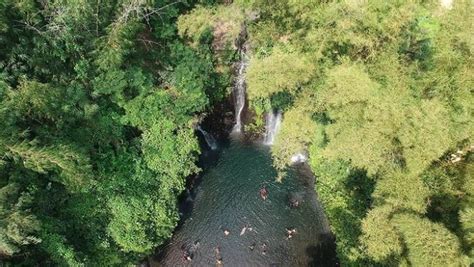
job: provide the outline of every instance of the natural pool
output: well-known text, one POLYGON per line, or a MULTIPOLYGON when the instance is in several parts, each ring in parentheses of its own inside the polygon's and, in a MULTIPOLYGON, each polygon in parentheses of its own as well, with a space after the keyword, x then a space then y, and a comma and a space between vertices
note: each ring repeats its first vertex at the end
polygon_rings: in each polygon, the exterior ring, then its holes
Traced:
POLYGON ((168 266, 213 266, 221 264, 227 266, 334 266, 336 263, 333 240, 322 209, 315 195, 314 188, 314 178, 305 165, 301 164, 290 170, 282 183, 275 182, 276 172, 272 165, 268 146, 253 144, 245 144, 239 141, 232 141, 228 146, 222 149, 215 165, 206 170, 199 185, 192 192, 192 210, 176 231, 168 245, 163 248, 161 254, 157 256, 153 265, 168 266), (265 201, 260 197, 259 190, 263 187, 267 188, 269 195, 265 201), (286 228, 293 228, 297 231, 289 240, 286 228), (290 199, 299 201, 298 207, 289 207, 290 199), (187 255, 193 260, 185 260, 187 255), (227 236, 224 231, 230 232, 227 236))

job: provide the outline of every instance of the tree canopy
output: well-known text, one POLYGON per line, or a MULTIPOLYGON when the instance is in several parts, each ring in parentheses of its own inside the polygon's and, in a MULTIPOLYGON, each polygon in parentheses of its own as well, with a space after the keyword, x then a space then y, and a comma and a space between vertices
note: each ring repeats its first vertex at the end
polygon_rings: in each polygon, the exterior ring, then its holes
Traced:
POLYGON ((229 96, 233 63, 239 56, 235 50, 245 36, 248 61, 246 80, 249 109, 254 121, 247 129, 262 133, 264 112, 283 111, 281 129, 271 149, 275 168, 282 174, 299 152, 308 155, 308 163, 317 177, 315 187, 336 238, 338 257, 342 266, 468 266, 474 264, 474 193, 472 143, 474 70, 473 1, 455 0, 448 7, 436 0, 422 1, 298 1, 294 0, 182 1, 160 0, 64 1, 5 0, 0 2, 0 161, 0 259, 10 265, 122 266, 134 263, 170 238, 178 222, 177 197, 184 189, 185 178, 200 171, 196 164, 200 149, 193 129, 198 117, 229 96))
POLYGON ((282 171, 291 163, 291 156, 302 151, 309 153, 309 162, 317 177, 316 187, 336 237, 338 255, 342 265, 354 266, 383 265, 443 266, 448 265, 468 265, 473 263, 471 235, 472 188, 466 187, 470 180, 469 170, 472 165, 473 99, 474 73, 472 26, 474 22, 471 14, 474 7, 470 1, 454 1, 450 9, 435 1, 414 2, 406 1, 287 1, 255 0, 245 2, 245 6, 259 11, 260 19, 248 26, 252 53, 247 77, 249 102, 260 115, 263 110, 284 109, 281 129, 272 148, 275 166, 282 171))
POLYGON ((142 0, 98 1, 7 1, 0 2, 0 117, 2 124, 0 132, 0 260, 13 264, 40 265, 95 266, 125 265, 135 263, 169 238, 178 221, 177 197, 184 189, 184 178, 199 171, 195 164, 200 151, 192 128, 197 116, 223 97, 227 82, 217 70, 217 62, 212 53, 212 40, 201 40, 192 47, 178 35, 177 18, 195 5, 195 1, 142 0))

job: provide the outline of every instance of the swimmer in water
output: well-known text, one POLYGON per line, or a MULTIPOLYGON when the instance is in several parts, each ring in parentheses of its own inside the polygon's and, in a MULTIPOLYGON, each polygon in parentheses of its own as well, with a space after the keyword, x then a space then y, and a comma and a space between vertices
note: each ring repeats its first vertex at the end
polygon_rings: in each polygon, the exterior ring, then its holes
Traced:
POLYGON ((287 239, 291 239, 296 232, 296 229, 294 228, 286 228, 287 235, 287 239))
POLYGON ((220 253, 220 247, 218 246, 214 249, 216 256, 216 263, 219 265, 223 264, 223 260, 220 253))
POLYGON ((260 195, 263 200, 266 200, 267 199, 268 195, 269 194, 267 189, 264 187, 262 187, 259 191, 260 195))
POLYGON ((252 228, 251 226, 250 228, 250 224, 246 224, 242 229, 240 233, 240 236, 244 235, 247 230, 250 231, 254 230, 252 228))
POLYGON ((266 255, 267 249, 267 244, 266 243, 262 243, 261 247, 262 251, 262 254, 265 255, 266 255))
POLYGON ((245 228, 244 226, 240 233, 240 236, 244 235, 247 229, 248 229, 246 225, 245 228))
POLYGON ((299 201, 297 200, 292 200, 290 203, 290 207, 295 208, 297 208, 299 205, 299 201))
POLYGON ((196 240, 192 246, 192 247, 193 250, 197 250, 199 248, 200 244, 199 240, 196 240))
POLYGON ((183 259, 186 261, 192 261, 192 255, 190 255, 188 251, 183 251, 183 259))
POLYGON ((256 244, 254 243, 252 243, 249 247, 250 250, 253 251, 255 247, 256 244))

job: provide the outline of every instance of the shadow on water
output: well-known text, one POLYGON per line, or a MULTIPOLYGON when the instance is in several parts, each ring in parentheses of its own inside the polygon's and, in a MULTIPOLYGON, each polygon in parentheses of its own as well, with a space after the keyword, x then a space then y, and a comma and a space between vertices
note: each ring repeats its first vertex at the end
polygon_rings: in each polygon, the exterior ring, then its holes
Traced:
POLYGON ((202 171, 198 174, 193 175, 187 178, 185 188, 186 186, 186 190, 178 197, 178 201, 179 205, 178 208, 180 216, 180 222, 174 231, 179 231, 184 221, 186 221, 190 216, 194 207, 194 202, 197 194, 196 190, 202 182, 202 178, 205 174, 207 170, 213 168, 217 163, 220 154, 222 150, 229 144, 228 140, 221 140, 218 144, 218 148, 213 150, 209 148, 204 138, 204 137, 198 134, 198 138, 201 149, 201 154, 197 163, 197 165, 202 171))
POLYGON ((339 266, 335 251, 336 249, 335 240, 333 234, 320 234, 318 240, 320 240, 317 245, 311 245, 306 248, 306 252, 311 261, 308 262, 308 266, 339 266))

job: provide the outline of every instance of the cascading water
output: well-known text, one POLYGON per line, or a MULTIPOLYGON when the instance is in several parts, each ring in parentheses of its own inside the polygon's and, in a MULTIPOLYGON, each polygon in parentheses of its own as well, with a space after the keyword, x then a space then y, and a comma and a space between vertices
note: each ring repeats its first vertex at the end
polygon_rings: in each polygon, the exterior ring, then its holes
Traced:
POLYGON ((216 150, 218 147, 217 142, 213 136, 209 133, 203 129, 201 128, 203 127, 199 126, 198 125, 197 130, 202 133, 207 144, 211 150, 216 150))
MULTIPOLYGON (((282 113, 283 112, 279 111, 276 112, 272 110, 267 113, 266 116, 265 134, 264 137, 263 144, 270 146, 273 145, 275 138, 277 135, 280 128, 281 123, 282 119, 282 113)), ((301 152, 293 155, 290 160, 293 164, 306 162, 308 157, 306 153, 301 152)))
POLYGON ((279 130, 282 118, 282 114, 281 111, 271 111, 267 113, 266 118, 265 134, 263 143, 266 145, 272 145, 279 130))
POLYGON ((241 48, 240 51, 241 59, 239 63, 238 73, 235 84, 233 90, 234 101, 235 111, 235 118, 236 122, 233 129, 233 132, 242 132, 242 119, 241 119, 243 108, 244 110, 245 102, 246 87, 245 80, 245 71, 247 66, 245 50, 241 48))

